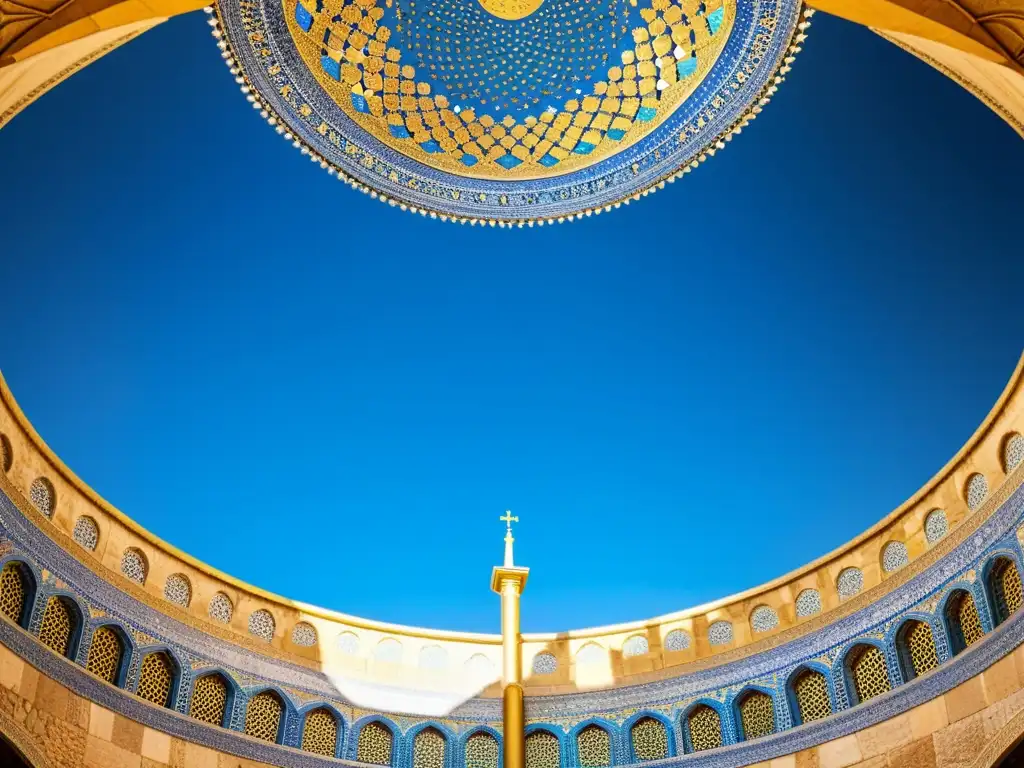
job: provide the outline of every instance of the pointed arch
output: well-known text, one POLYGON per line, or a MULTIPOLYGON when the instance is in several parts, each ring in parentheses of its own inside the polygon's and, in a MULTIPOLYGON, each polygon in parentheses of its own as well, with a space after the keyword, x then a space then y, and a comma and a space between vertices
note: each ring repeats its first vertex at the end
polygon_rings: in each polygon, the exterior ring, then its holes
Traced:
POLYGON ((296 715, 300 724, 300 734, 299 747, 305 751, 326 756, 340 758, 342 754, 344 738, 347 728, 347 723, 341 712, 332 703, 321 701, 310 703, 297 710, 296 715), (330 727, 325 717, 333 718, 334 736, 331 740, 330 727), (333 752, 326 751, 333 746, 333 752))
POLYGON ((347 750, 349 759, 374 765, 394 766, 399 752, 401 731, 393 721, 380 715, 373 715, 359 719, 353 724, 347 750))
POLYGON ((794 726, 825 718, 834 713, 836 699, 830 670, 822 664, 807 662, 796 667, 787 679, 786 691, 794 726))
POLYGON ((574 756, 571 760, 572 764, 584 768, 603 768, 615 764, 615 747, 618 728, 603 718, 591 717, 575 725, 569 733, 569 742, 574 750, 574 756))
POLYGON ((938 648, 931 623, 924 617, 913 615, 907 617, 895 632, 894 641, 903 682, 907 682, 938 667, 940 663, 938 648))
POLYGON ((676 753, 675 730, 672 719, 659 712, 641 710, 627 719, 623 725, 624 737, 627 743, 627 753, 631 762, 637 762, 674 757, 676 753), (664 757, 654 756, 661 753, 664 748, 664 757), (663 736, 665 745, 660 742, 663 736))
POLYGON ((102 620, 92 626, 84 662, 86 670, 101 679, 120 688, 125 687, 135 646, 131 633, 117 620, 102 620))
POLYGON ((736 741, 748 741, 768 735, 776 731, 776 704, 774 691, 757 685, 747 685, 732 698, 732 709, 736 732, 736 741))
POLYGON ((287 706, 286 699, 276 687, 269 686, 253 692, 247 696, 243 732, 248 735, 267 742, 281 744, 285 730, 287 706))
POLYGON ((1003 551, 996 554, 989 559, 982 571, 984 575, 984 585, 993 627, 997 626, 1007 619, 1024 604, 1024 588, 1022 588, 1021 572, 1016 558, 1009 552, 1003 551))
POLYGON ((889 670, 884 646, 875 640, 867 638, 860 638, 849 645, 843 657, 843 667, 849 703, 853 706, 890 691, 893 686, 889 670))
POLYGON ((725 727, 727 718, 720 703, 711 699, 701 698, 689 705, 680 716, 680 723, 683 739, 684 752, 689 753, 699 752, 720 747, 727 743, 725 727))
POLYGON ((39 641, 61 656, 74 660, 76 658, 83 630, 85 613, 75 595, 64 590, 57 590, 49 593, 43 606, 39 626, 38 637, 39 641))
POLYGON ((408 752, 407 759, 403 764, 415 768, 449 768, 455 753, 454 745, 457 741, 451 731, 441 724, 434 722, 424 722, 416 725, 405 734, 405 740, 408 752))
POLYGON ((138 650, 137 654, 139 658, 138 673, 134 688, 135 695, 145 700, 166 708, 174 709, 178 696, 183 666, 175 651, 168 645, 152 645, 138 650))
POLYGON ((460 750, 464 768, 503 768, 502 737, 496 730, 488 726, 478 726, 465 734, 460 741, 460 750))
POLYGON ((239 698, 240 688, 232 676, 220 667, 207 667, 193 671, 191 688, 188 699, 188 715, 192 718, 208 724, 226 728, 230 728, 235 706, 239 698))
POLYGON ((538 723, 527 727, 525 731, 525 749, 524 754, 525 768, 560 768, 566 761, 566 756, 568 752, 567 735, 562 729, 554 725, 545 723, 538 723))
POLYGON ((985 635, 979 610, 972 591, 969 586, 960 583, 948 592, 943 602, 941 612, 948 637, 951 656, 956 656, 979 640, 985 635))
POLYGON ((23 629, 28 629, 33 611, 38 587, 42 581, 38 568, 25 558, 18 555, 9 555, 0 561, 0 614, 23 629))

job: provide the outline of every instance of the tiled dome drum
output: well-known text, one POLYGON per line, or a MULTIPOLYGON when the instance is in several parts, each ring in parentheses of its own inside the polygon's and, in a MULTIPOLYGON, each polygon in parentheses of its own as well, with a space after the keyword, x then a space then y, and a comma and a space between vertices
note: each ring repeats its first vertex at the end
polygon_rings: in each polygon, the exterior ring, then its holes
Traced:
POLYGON ((605 209, 663 183, 723 146, 734 130, 758 112, 803 38, 800 3, 795 0, 526 0, 508 3, 502 0, 226 0, 218 5, 214 32, 246 96, 279 133, 336 176, 394 204, 456 220, 513 223, 553 220, 605 209))

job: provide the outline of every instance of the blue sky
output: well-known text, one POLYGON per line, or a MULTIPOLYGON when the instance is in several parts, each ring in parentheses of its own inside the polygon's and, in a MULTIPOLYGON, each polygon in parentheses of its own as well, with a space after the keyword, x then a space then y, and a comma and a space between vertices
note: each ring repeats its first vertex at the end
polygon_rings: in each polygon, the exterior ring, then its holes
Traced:
POLYGON ((166 540, 235 575, 287 596, 379 619, 458 629, 498 631, 497 597, 488 592, 489 569, 501 557, 501 513, 509 507, 520 516, 518 558, 534 568, 523 611, 526 630, 552 630, 645 617, 713 599, 775 577, 840 545, 906 499, 960 447, 994 403, 1022 351, 1024 266, 1018 252, 1024 159, 1017 136, 981 103, 918 61, 863 30, 819 14, 792 73, 765 113, 724 151, 676 185, 617 212, 569 225, 510 232, 453 226, 400 213, 338 184, 274 135, 238 93, 199 14, 173 20, 74 76, 13 121, 0 135, 6 174, 20 182, 0 214, 5 240, 0 366, 30 419, 58 454, 101 494, 166 540))

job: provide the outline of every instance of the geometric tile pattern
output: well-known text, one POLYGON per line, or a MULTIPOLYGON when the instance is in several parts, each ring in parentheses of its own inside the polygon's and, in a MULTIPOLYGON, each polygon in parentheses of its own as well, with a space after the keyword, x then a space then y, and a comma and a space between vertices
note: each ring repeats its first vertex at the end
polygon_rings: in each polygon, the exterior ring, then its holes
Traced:
POLYGON ((856 655, 851 662, 850 668, 858 701, 863 702, 889 691, 891 687, 887 669, 885 655, 875 645, 865 645, 854 651, 856 655))
POLYGON ((306 622, 300 622, 293 627, 292 636, 292 643, 301 647, 310 647, 316 644, 317 640, 317 634, 315 628, 310 624, 306 622))
POLYGON ((1011 472, 1019 466, 1024 460, 1024 436, 1015 433, 1008 438, 1004 444, 1003 462, 1006 473, 1011 472))
POLYGON ((766 632, 776 628, 779 623, 779 617, 775 610, 769 606, 763 605, 756 608, 751 614, 750 621, 752 629, 756 633, 766 632))
POLYGON ((5 473, 9 472, 13 462, 13 451, 8 438, 0 432, 0 471, 5 473))
POLYGON ((209 724, 220 726, 224 723, 228 696, 228 688, 227 684, 221 675, 215 673, 203 676, 197 679, 194 685, 190 703, 189 713, 191 717, 209 724))
POLYGON ((275 630, 275 622, 272 615, 268 610, 260 609, 249 615, 248 626, 250 634, 267 642, 272 640, 275 630))
POLYGON ((837 589, 841 599, 846 599, 860 592, 863 587, 863 573, 859 568, 849 567, 841 571, 837 579, 837 589))
POLYGON ((148 566, 144 556, 141 551, 135 548, 129 548, 124 551, 121 560, 121 571, 123 575, 139 584, 144 584, 148 573, 148 566))
POLYGON ((685 632, 681 630, 672 630, 666 636, 664 642, 665 649, 669 651, 681 651, 690 648, 690 636, 685 632))
POLYGON ((795 603, 796 614, 799 619, 819 613, 822 609, 822 605, 820 593, 814 589, 804 589, 797 596, 795 603))
POLYGON ((544 730, 536 730, 526 736, 525 741, 525 768, 560 768, 560 747, 558 739, 554 734, 544 730))
POLYGON ((265 741, 272 742, 277 742, 283 711, 283 705, 278 696, 270 691, 263 691, 249 699, 244 727, 246 734, 265 741))
POLYGON ((773 733, 775 729, 775 719, 773 702, 770 696, 761 692, 753 692, 745 697, 739 706, 744 736, 744 740, 749 740, 773 733))
POLYGON ((926 516, 924 527, 926 538, 929 544, 933 544, 948 533, 948 525, 946 513, 941 509, 934 509, 926 516))
POLYGON ((662 722, 650 717, 645 717, 637 721, 631 729, 630 736, 633 748, 633 753, 637 761, 657 760, 669 757, 667 729, 662 722))
POLYGON ((577 763, 582 768, 601 768, 611 765, 611 739, 607 731, 596 725, 590 725, 580 731, 577 736, 577 763))
POLYGON ((19 623, 25 610, 25 606, 28 591, 22 565, 15 563, 7 563, 0 572, 0 612, 15 624, 19 623))
POLYGON ((90 551, 94 551, 98 543, 98 527, 94 520, 88 516, 80 516, 76 521, 73 530, 73 538, 81 546, 90 551))
POLYGON ((718 713, 710 707, 705 705, 700 705, 692 711, 688 718, 688 727, 692 749, 696 752, 718 748, 723 744, 721 721, 718 713))
POLYGON ((105 626, 101 626, 93 633, 89 648, 86 669, 93 674, 111 684, 116 684, 118 672, 122 663, 124 652, 122 641, 114 630, 105 626))
POLYGON ((376 722, 370 722, 363 726, 359 733, 356 761, 363 763, 386 766, 391 764, 391 759, 393 740, 392 732, 386 727, 376 722))
POLYGON ((446 741, 444 737, 438 730, 429 727, 422 730, 415 736, 413 744, 413 768, 445 768, 445 757, 446 741))
POLYGON ((497 741, 490 733, 478 732, 468 738, 465 748, 465 768, 499 768, 499 746, 497 741))
POLYGON ((727 645, 733 641, 733 629, 731 623, 724 621, 716 621, 709 626, 708 631, 708 641, 711 646, 716 646, 727 645))
POLYGON ((73 618, 66 602, 57 596, 50 598, 47 603, 39 633, 40 641, 61 656, 68 656, 71 636, 77 622, 73 618))
POLYGON ((146 656, 141 665, 137 690, 137 695, 141 698, 162 707, 170 706, 170 696, 172 691, 174 672, 171 661, 164 652, 155 652, 146 656))
POLYGON ((210 601, 208 611, 209 616, 215 620, 225 624, 229 623, 233 615, 233 605, 229 597, 222 592, 217 592, 210 601))
POLYGON ((909 563, 909 555, 906 545, 900 541, 891 541, 883 547, 882 558, 882 565, 883 569, 887 574, 895 571, 909 563))
POLYGON ((542 652, 535 656, 532 663, 532 672, 536 675, 545 675, 554 673, 557 669, 557 658, 551 653, 542 652))
POLYGON ((171 574, 166 580, 164 588, 164 595, 165 599, 182 607, 188 607, 191 600, 191 586, 187 577, 182 574, 171 574))
POLYGON ((968 479, 965 494, 967 504, 970 510, 976 510, 984 500, 988 493, 988 485, 986 477, 979 473, 974 473, 968 479))
POLYGON ((911 627, 906 631, 905 640, 913 669, 914 676, 919 676, 938 667, 939 662, 931 627, 927 622, 913 621, 911 627))
POLYGON ((52 517, 55 504, 55 494, 53 486, 47 478, 39 477, 34 480, 30 487, 29 497, 31 502, 37 509, 41 513, 48 518, 52 517))
POLYGON ((1007 558, 1003 558, 992 568, 990 577, 991 591, 996 614, 996 624, 1004 621, 1024 604, 1024 591, 1020 576, 1014 563, 1007 558))
POLYGON ((305 751, 330 757, 336 756, 338 728, 335 716, 328 710, 324 708, 319 708, 309 713, 306 717, 303 732, 302 747, 305 751))
POLYGON ((826 677, 822 673, 812 670, 805 670, 795 680, 793 686, 795 696, 799 709, 800 721, 806 723, 825 718, 833 713, 826 677))

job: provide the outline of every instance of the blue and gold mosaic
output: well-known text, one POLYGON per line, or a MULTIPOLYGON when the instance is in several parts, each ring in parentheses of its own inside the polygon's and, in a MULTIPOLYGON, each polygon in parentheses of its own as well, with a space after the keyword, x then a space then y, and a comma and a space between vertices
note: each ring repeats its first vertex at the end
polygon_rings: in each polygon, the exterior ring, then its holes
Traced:
POLYGON ((218 5, 226 57, 256 107, 304 151, 348 180, 390 200, 455 218, 512 221, 553 219, 617 203, 675 175, 757 110, 794 46, 801 7, 793 0, 514 0, 229 0, 218 5))

